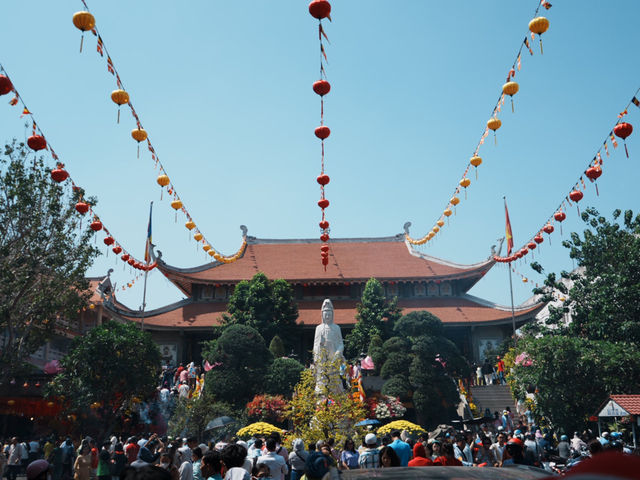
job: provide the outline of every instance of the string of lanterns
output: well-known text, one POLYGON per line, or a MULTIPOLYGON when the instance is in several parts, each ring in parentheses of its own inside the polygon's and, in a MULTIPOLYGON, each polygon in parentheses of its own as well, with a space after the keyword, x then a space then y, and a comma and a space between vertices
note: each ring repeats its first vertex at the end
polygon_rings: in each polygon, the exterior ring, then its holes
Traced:
POLYGON ((610 142, 614 150, 619 146, 616 137, 623 139, 626 154, 628 159, 628 151, 625 139, 630 136, 633 130, 632 125, 623 119, 628 113, 628 109, 632 104, 640 108, 640 100, 638 96, 640 89, 639 87, 624 109, 619 115, 615 125, 605 137, 604 141, 588 164, 586 168, 572 187, 569 193, 565 196, 552 215, 545 221, 543 225, 529 241, 525 242, 523 246, 512 254, 507 256, 493 256, 496 261, 502 263, 511 263, 531 253, 544 242, 543 232, 549 236, 555 231, 554 223, 558 224, 562 233, 562 223, 566 218, 567 207, 575 205, 580 216, 579 202, 583 199, 586 186, 585 177, 595 186, 596 194, 599 195, 597 180, 603 173, 602 167, 603 163, 602 151, 608 158, 610 155, 608 143, 610 142))
MULTIPOLYGON (((478 155, 480 148, 484 143, 491 130, 494 134, 494 141, 497 145, 496 131, 502 126, 502 122, 498 117, 504 104, 506 95, 511 98, 512 111, 514 111, 513 97, 519 90, 519 85, 515 80, 516 70, 521 71, 523 49, 526 47, 530 55, 534 54, 530 44, 528 35, 526 35, 519 48, 507 76, 506 82, 502 87, 501 92, 472 155, 468 162, 461 178, 455 188, 452 195, 432 229, 420 238, 412 238, 407 231, 404 238, 412 245, 421 245, 425 244, 434 238, 445 224, 445 219, 449 219, 455 212, 456 207, 460 202, 460 193, 463 188, 467 200, 467 189, 472 181, 467 177, 472 166, 475 171, 476 180, 478 178, 477 171, 479 166, 483 163, 483 159, 478 155)), ((528 24, 532 42, 537 34, 540 38, 541 54, 542 52, 542 42, 541 35, 549 29, 549 20, 542 16, 538 16, 541 6, 548 10, 551 6, 550 2, 543 1, 538 4, 534 13, 534 17, 528 24)))
POLYGON ((106 236, 103 240, 104 244, 109 248, 117 255, 121 255, 121 260, 137 270, 149 271, 156 267, 156 263, 150 264, 138 260, 123 247, 115 238, 89 203, 84 201, 84 190, 75 183, 42 131, 37 123, 33 114, 29 109, 10 78, 4 67, 0 63, 0 96, 13 92, 14 96, 9 103, 12 107, 19 103, 23 108, 21 117, 28 115, 32 122, 32 134, 27 140, 27 146, 35 152, 46 150, 50 152, 52 158, 56 163, 56 167, 51 172, 51 177, 57 184, 68 180, 71 184, 73 191, 79 193, 80 197, 74 208, 81 216, 88 215, 92 220, 89 227, 94 232, 104 231, 106 236))
POLYGON ((326 53, 323 42, 323 37, 328 40, 322 24, 322 20, 327 17, 330 21, 331 5, 327 0, 312 0, 308 8, 312 17, 318 19, 318 34, 320 49, 320 79, 313 83, 313 91, 320 96, 320 126, 316 127, 314 132, 316 137, 320 139, 321 143, 321 165, 320 174, 317 178, 317 182, 320 186, 320 199, 317 203, 320 208, 322 213, 319 225, 321 230, 320 238, 323 243, 321 246, 321 261, 325 271, 329 261, 329 223, 326 219, 325 210, 330 204, 329 200, 325 196, 325 187, 330 183, 330 178, 325 172, 325 150, 324 143, 331 133, 329 127, 324 124, 324 96, 330 92, 331 87, 330 83, 326 80, 326 74, 324 63, 327 59, 326 53))
POLYGON ((131 132, 131 136, 137 143, 138 159, 140 155, 140 143, 146 142, 147 148, 151 154, 151 158, 159 172, 155 182, 161 187, 161 200, 165 189, 171 198, 170 206, 175 212, 177 221, 178 210, 186 216, 185 228, 190 232, 197 243, 201 245, 202 250, 213 259, 221 263, 233 263, 243 256, 247 244, 244 235, 240 247, 234 255, 223 255, 214 248, 197 226, 178 194, 176 189, 158 155, 149 137, 148 132, 144 129, 139 117, 131 101, 130 95, 125 89, 119 74, 96 25, 95 18, 90 12, 86 0, 81 0, 86 10, 74 13, 73 20, 74 26, 82 31, 83 36, 85 31, 91 31, 97 38, 97 52, 102 56, 107 55, 107 69, 116 79, 117 89, 111 93, 111 100, 118 105, 118 124, 120 120, 120 108, 124 105, 128 106, 137 125, 131 132))

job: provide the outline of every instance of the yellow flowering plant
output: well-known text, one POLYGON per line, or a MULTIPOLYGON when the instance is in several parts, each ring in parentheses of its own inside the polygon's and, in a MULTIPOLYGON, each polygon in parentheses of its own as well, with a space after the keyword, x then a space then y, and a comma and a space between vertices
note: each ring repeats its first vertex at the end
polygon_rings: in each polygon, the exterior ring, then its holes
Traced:
POLYGON ((379 428, 377 432, 379 436, 380 435, 390 434, 391 432, 396 430, 400 431, 405 430, 409 433, 413 435, 417 435, 425 433, 427 431, 420 426, 411 422, 404 420, 396 420, 385 425, 379 428))
POLYGON ((237 431, 237 436, 241 438, 262 437, 266 437, 275 432, 281 433, 281 429, 271 424, 264 422, 256 422, 251 424, 244 427, 237 431))

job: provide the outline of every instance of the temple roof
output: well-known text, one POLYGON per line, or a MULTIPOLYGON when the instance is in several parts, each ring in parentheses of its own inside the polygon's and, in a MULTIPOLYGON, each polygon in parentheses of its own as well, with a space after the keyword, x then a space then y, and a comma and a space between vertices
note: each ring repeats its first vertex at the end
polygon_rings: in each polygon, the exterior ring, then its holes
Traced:
MULTIPOLYGON (((413 311, 427 310, 439 318, 445 326, 497 325, 511 322, 511 309, 468 295, 463 295, 458 297, 444 297, 399 299, 398 304, 404 315, 413 311)), ((144 318, 145 325, 153 329, 187 329, 204 330, 219 324, 222 315, 226 310, 226 302, 196 302, 190 299, 186 299, 171 305, 147 312, 144 318)), ((315 326, 321 322, 320 311, 323 299, 297 301, 299 316, 297 321, 299 325, 315 326)), ((358 300, 332 300, 334 308, 334 321, 340 325, 354 325, 358 300)), ((534 316, 544 305, 544 303, 527 303, 515 308, 516 323, 520 324, 534 316)), ((106 303, 105 307, 123 319, 140 322, 141 312, 106 303)))
POLYGON ((248 280, 260 271, 271 279, 282 278, 293 284, 300 283, 319 283, 364 282, 373 277, 381 281, 406 281, 470 279, 469 289, 496 263, 491 255, 484 261, 469 265, 462 265, 432 257, 416 250, 405 241, 403 233, 392 237, 336 239, 330 241, 329 264, 325 271, 320 262, 320 246, 322 242, 318 239, 282 240, 247 237, 247 247, 241 258, 235 262, 227 264, 214 262, 191 268, 181 268, 169 265, 163 261, 161 251, 156 257, 159 270, 186 294, 191 295, 191 284, 235 284, 242 280, 248 280))

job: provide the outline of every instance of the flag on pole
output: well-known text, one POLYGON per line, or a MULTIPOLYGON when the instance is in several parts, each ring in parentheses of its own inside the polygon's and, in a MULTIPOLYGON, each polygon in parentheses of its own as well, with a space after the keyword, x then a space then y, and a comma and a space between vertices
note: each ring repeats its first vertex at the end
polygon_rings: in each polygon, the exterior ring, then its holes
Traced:
POLYGON ((144 259, 147 264, 149 264, 151 260, 150 253, 151 249, 152 237, 152 208, 153 202, 151 202, 150 207, 150 212, 149 217, 147 237, 145 247, 144 259))
POLYGON ((512 230, 510 222, 508 210, 507 208, 506 199, 505 200, 505 218, 506 222, 505 231, 507 243, 507 256, 510 256, 514 246, 512 230))

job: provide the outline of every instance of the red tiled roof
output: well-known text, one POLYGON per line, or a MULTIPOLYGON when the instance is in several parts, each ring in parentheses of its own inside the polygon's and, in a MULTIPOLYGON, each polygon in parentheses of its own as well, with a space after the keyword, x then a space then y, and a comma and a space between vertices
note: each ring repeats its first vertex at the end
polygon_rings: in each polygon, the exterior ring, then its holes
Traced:
MULTIPOLYGON (((431 298, 399 300, 398 304, 405 314, 414 311, 425 310, 429 311, 439 318, 444 324, 457 325, 502 323, 511 321, 511 314, 510 310, 496 308, 476 302, 467 297, 444 297, 440 298, 431 298)), ((144 320, 145 325, 163 328, 206 328, 218 324, 221 316, 226 310, 226 305, 222 303, 191 303, 162 313, 147 315, 144 320)), ((298 301, 298 307, 299 315, 297 323, 301 325, 318 325, 321 320, 320 311, 323 299, 315 300, 298 301)), ((340 325, 355 325, 356 308, 357 300, 333 300, 334 310, 334 321, 340 325)), ((516 311, 516 320, 520 320, 533 315, 543 307, 542 303, 528 308, 516 311)), ((135 322, 141 321, 135 315, 119 315, 135 322)))
POLYGON ((272 241, 250 240, 243 256, 238 261, 228 264, 214 264, 210 267, 204 266, 191 269, 180 269, 159 261, 159 268, 170 279, 184 290, 191 283, 211 283, 232 284, 252 278, 257 272, 263 272, 269 278, 282 278, 292 283, 305 282, 365 281, 373 277, 382 280, 411 280, 476 276, 479 278, 490 269, 494 262, 491 258, 474 265, 458 265, 431 257, 423 258, 411 253, 410 249, 401 236, 378 239, 338 239, 331 242, 329 264, 325 271, 320 262, 320 240, 295 240, 272 241))
POLYGON ((611 395, 610 399, 617 403, 621 407, 632 415, 640 415, 640 395, 611 395))

